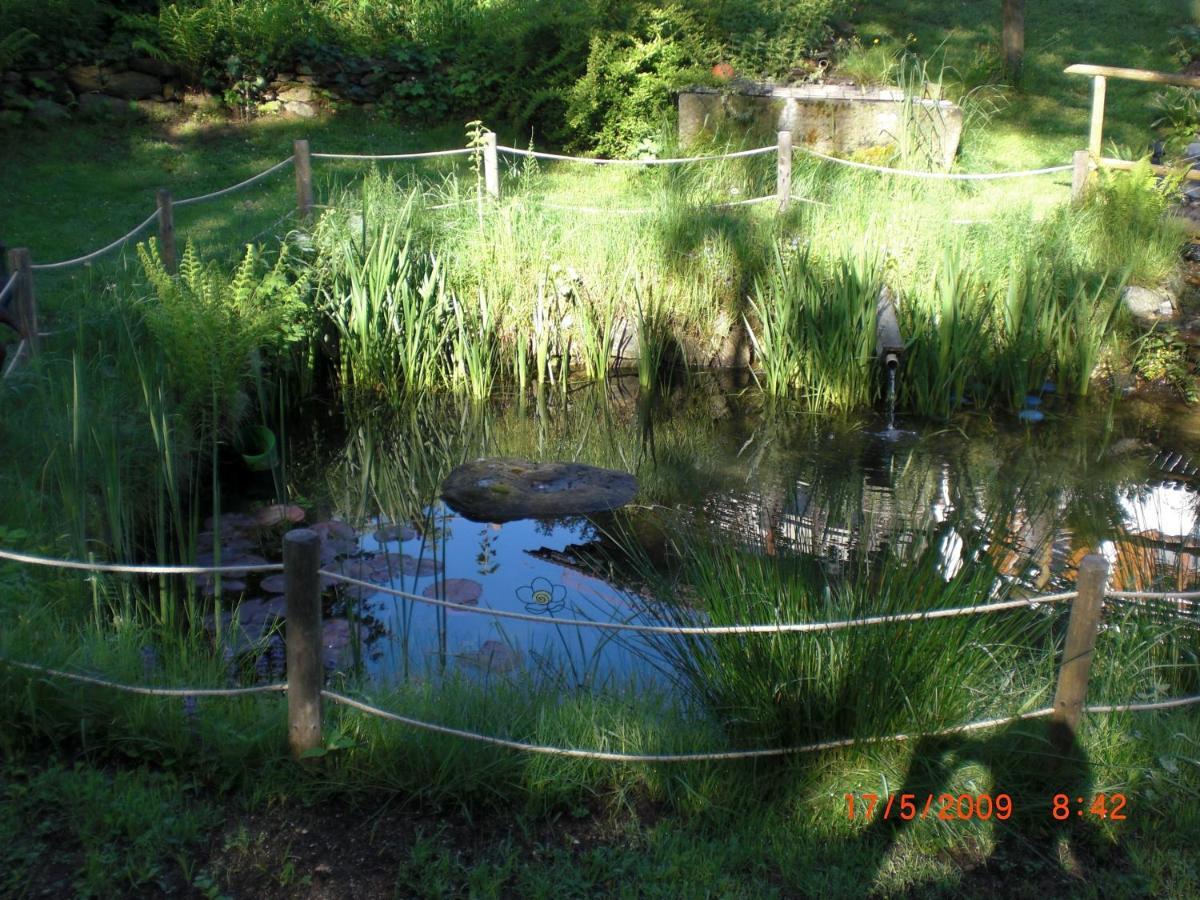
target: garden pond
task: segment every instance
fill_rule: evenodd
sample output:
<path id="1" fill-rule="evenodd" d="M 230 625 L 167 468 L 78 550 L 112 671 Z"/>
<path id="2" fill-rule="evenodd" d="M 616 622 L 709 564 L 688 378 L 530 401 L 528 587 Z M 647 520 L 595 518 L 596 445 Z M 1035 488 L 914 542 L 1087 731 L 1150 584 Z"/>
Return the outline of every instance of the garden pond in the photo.
<path id="1" fill-rule="evenodd" d="M 416 403 L 402 411 L 306 414 L 310 432 L 288 434 L 282 467 L 296 495 L 287 506 L 272 504 L 270 475 L 239 477 L 245 510 L 224 515 L 219 537 L 225 563 L 277 557 L 280 534 L 301 518 L 323 536 L 323 568 L 374 586 L 324 580 L 326 664 L 331 671 L 360 665 L 375 680 L 430 677 L 449 670 L 485 680 L 525 673 L 575 687 L 662 680 L 672 669 L 652 636 L 564 624 L 562 620 L 651 623 L 708 622 L 685 588 L 669 587 L 673 561 L 698 541 L 770 557 L 807 556 L 831 579 L 909 561 L 943 582 L 974 566 L 989 568 L 991 591 L 973 602 L 1069 589 L 1080 558 L 1097 550 L 1110 558 L 1115 586 L 1127 589 L 1188 589 L 1197 582 L 1200 415 L 1193 410 L 1129 396 L 1068 403 L 1046 392 L 1041 422 L 966 413 L 950 427 L 902 420 L 893 429 L 883 416 L 852 419 L 772 408 L 742 375 L 706 373 L 668 391 L 642 395 L 634 378 L 475 405 L 446 399 Z M 639 480 L 636 499 L 617 513 L 548 520 L 472 522 L 438 500 L 439 484 L 463 460 L 493 456 L 575 461 L 631 472 Z M 281 666 L 282 575 L 223 584 L 225 610 L 240 602 L 239 627 L 224 613 L 225 638 L 234 651 L 255 654 L 259 670 Z M 423 603 L 421 597 L 525 615 L 511 620 Z M 764 599 L 757 621 L 777 621 L 773 604 Z"/>

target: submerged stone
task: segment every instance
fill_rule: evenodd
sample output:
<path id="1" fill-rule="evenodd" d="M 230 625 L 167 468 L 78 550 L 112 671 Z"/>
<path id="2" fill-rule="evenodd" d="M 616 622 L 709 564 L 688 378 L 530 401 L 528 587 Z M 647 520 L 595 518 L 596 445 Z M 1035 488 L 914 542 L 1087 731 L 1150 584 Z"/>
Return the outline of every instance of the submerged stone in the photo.
<path id="1" fill-rule="evenodd" d="M 610 511 L 629 503 L 637 493 L 637 482 L 634 476 L 624 472 L 574 463 L 538 462 L 512 458 L 477 459 L 456 467 L 442 484 L 442 497 L 449 506 L 467 518 L 478 522 L 503 522 L 529 518 L 552 518 Z"/>

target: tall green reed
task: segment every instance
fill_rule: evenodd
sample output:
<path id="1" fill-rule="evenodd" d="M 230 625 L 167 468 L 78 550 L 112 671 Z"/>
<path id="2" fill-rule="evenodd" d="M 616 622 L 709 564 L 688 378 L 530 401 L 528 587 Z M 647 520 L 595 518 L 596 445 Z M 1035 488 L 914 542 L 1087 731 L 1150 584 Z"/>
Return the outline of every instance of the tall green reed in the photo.
<path id="1" fill-rule="evenodd" d="M 845 410 L 869 405 L 878 393 L 877 378 L 872 366 L 876 343 L 875 307 L 881 284 L 876 265 L 863 255 L 855 259 L 839 259 L 824 273 L 807 251 L 788 260 L 777 251 L 774 268 L 766 278 L 756 280 L 751 306 L 758 329 L 747 319 L 747 325 L 761 369 L 760 385 L 772 397 L 800 396 L 815 409 Z"/>

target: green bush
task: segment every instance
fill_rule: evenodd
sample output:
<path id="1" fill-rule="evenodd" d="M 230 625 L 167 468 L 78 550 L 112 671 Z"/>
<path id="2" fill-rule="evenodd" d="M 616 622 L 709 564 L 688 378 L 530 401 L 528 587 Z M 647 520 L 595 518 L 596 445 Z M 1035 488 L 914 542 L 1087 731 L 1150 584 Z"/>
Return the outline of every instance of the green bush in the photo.
<path id="1" fill-rule="evenodd" d="M 594 37 L 589 48 L 586 73 L 567 93 L 567 122 L 576 146 L 592 147 L 604 154 L 618 156 L 658 149 L 651 145 L 670 107 L 671 91 L 706 78 L 705 64 L 717 58 L 717 45 L 703 38 L 703 30 L 692 11 L 673 3 L 664 9 L 649 8 L 630 31 Z"/>

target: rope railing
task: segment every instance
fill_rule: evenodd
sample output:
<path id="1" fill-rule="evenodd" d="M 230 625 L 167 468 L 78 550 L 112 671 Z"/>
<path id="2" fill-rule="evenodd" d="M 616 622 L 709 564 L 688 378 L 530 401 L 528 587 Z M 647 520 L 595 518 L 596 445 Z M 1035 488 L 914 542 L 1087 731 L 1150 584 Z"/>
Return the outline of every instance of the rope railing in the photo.
<path id="1" fill-rule="evenodd" d="M 743 158 L 782 152 L 778 145 L 719 154 L 666 158 L 628 159 L 610 159 L 565 155 L 494 144 L 494 139 L 485 146 L 391 154 L 309 153 L 306 148 L 303 162 L 306 183 L 311 183 L 309 168 L 312 159 L 373 161 L 378 160 L 410 160 L 459 156 L 482 153 L 485 157 L 489 193 L 498 193 L 498 182 L 495 172 L 495 155 L 499 152 L 526 157 L 599 166 L 633 166 L 638 167 L 685 164 Z M 985 181 L 1036 176 L 1073 170 L 1072 164 L 1020 171 L 989 173 L 945 173 L 900 169 L 846 160 L 802 146 L 795 149 L 821 160 L 857 169 L 924 179 L 959 181 Z M 32 264 L 32 270 L 51 271 L 86 264 L 120 247 L 143 232 L 161 216 L 157 210 L 131 230 L 103 247 L 80 256 L 55 262 Z M 294 154 L 265 170 L 236 184 L 204 194 L 173 201 L 175 207 L 192 205 L 215 199 L 254 185 L 288 165 L 298 164 Z M 711 209 L 753 205 L 780 199 L 825 206 L 830 204 L 810 198 L 793 196 L 785 189 L 773 195 L 706 205 Z M 573 212 L 619 215 L 639 215 L 653 211 L 653 207 L 620 208 L 556 205 L 542 202 L 542 206 Z M 447 208 L 470 201 L 458 201 L 428 208 L 433 209 Z"/>
<path id="2" fill-rule="evenodd" d="M 260 572 L 279 572 L 284 570 L 283 563 L 271 563 L 217 566 L 161 565 L 150 565 L 115 563 L 105 563 L 58 559 L 0 549 L 0 559 L 21 563 L 46 567 L 100 573 L 158 575 L 185 575 L 240 574 Z"/>
<path id="3" fill-rule="evenodd" d="M 1048 717 L 1056 711 L 1052 706 L 1003 717 L 991 718 L 917 734 L 903 733 L 874 737 L 837 739 L 787 747 L 684 753 L 633 753 L 539 744 L 491 735 L 405 716 L 323 688 L 319 695 L 335 704 L 424 731 L 517 751 L 542 755 L 622 763 L 674 763 L 726 761 L 799 755 L 836 749 L 911 741 L 926 737 L 940 737 L 973 732 Z M 1 657 L 0 663 L 52 677 L 145 696 L 174 697 L 229 697 L 288 692 L 288 683 L 279 683 L 233 688 L 168 688 L 131 684 Z M 1159 701 L 1114 705 L 1088 705 L 1082 711 L 1091 714 L 1123 713 L 1177 709 L 1200 704 L 1200 694 Z"/>
<path id="4" fill-rule="evenodd" d="M 674 634 L 739 634 L 782 631 L 825 632 L 861 626 L 992 612 L 1073 598 L 1053 705 L 1003 718 L 987 719 L 930 732 L 920 736 L 946 735 L 1005 725 L 1026 719 L 1052 716 L 1065 735 L 1074 735 L 1083 713 L 1126 713 L 1184 708 L 1200 703 L 1200 695 L 1121 704 L 1085 704 L 1088 675 L 1099 629 L 1109 565 L 1103 557 L 1091 554 L 1080 563 L 1077 591 L 967 607 L 816 623 L 778 623 L 748 626 L 668 626 L 556 619 L 454 603 L 386 587 L 320 568 L 321 537 L 311 530 L 296 529 L 284 536 L 286 582 L 284 617 L 288 624 L 288 683 L 240 688 L 189 688 L 134 685 L 0 657 L 0 661 L 48 676 L 136 693 L 165 696 L 233 696 L 246 693 L 288 692 L 289 740 L 293 753 L 300 759 L 322 746 L 321 698 L 367 714 L 428 731 L 524 752 L 618 762 L 655 763 L 719 760 L 788 755 L 865 744 L 909 740 L 918 735 L 900 734 L 883 737 L 846 738 L 792 747 L 693 753 L 642 754 L 537 744 L 434 723 L 407 716 L 325 689 L 321 594 L 328 579 L 441 607 L 504 618 L 567 625 Z M 3 558 L 46 565 L 65 562 L 0 550 Z M 109 569 L 108 564 L 75 563 L 75 567 Z M 161 567 L 136 567 L 153 571 Z"/>
<path id="5" fill-rule="evenodd" d="M 673 158 L 613 159 L 572 156 L 497 145 L 495 149 L 499 152 L 533 158 L 601 166 L 648 166 L 682 164 L 714 161 L 755 156 L 776 152 L 776 145 L 721 154 Z"/>
<path id="6" fill-rule="evenodd" d="M 183 206 L 208 201 L 249 187 L 265 179 L 279 170 L 293 163 L 294 157 L 290 156 L 285 159 L 263 171 L 234 185 L 205 194 L 173 201 L 175 206 Z"/>
<path id="7" fill-rule="evenodd" d="M 1200 598 L 1200 591 L 1153 592 L 1143 591 L 1124 591 L 1106 590 L 1106 596 L 1123 599 L 1175 599 L 1188 600 Z"/>
<path id="8" fill-rule="evenodd" d="M 373 592 L 406 599 L 441 608 L 504 619 L 562 626 L 588 627 L 603 630 L 672 635 L 734 635 L 768 633 L 811 633 L 837 631 L 851 628 L 948 618 L 1026 608 L 1034 608 L 1043 603 L 1052 603 L 1074 598 L 1079 594 L 1073 591 L 989 604 L 825 622 L 797 623 L 777 623 L 711 626 L 705 625 L 688 626 L 639 624 L 630 622 L 553 618 L 542 615 L 465 604 L 417 594 L 359 579 L 323 568 L 318 574 L 333 581 L 369 589 Z"/>
<path id="9" fill-rule="evenodd" d="M 911 741 L 929 737 L 941 737 L 983 730 L 1051 716 L 1056 712 L 1052 706 L 1010 716 L 987 719 L 917 734 L 899 733 L 888 736 L 838 739 L 788 747 L 708 752 L 668 754 L 644 754 L 572 748 L 530 743 L 428 722 L 394 713 L 332 691 L 322 690 L 320 696 L 333 702 L 385 720 L 394 721 L 417 729 L 523 752 L 562 757 L 625 763 L 675 763 L 725 761 L 799 755 L 836 749 Z M 1085 706 L 1083 712 L 1095 714 L 1160 710 L 1200 704 L 1200 694 L 1154 703 L 1130 704 L 1119 706 Z"/>
<path id="10" fill-rule="evenodd" d="M 415 159 L 445 157 L 472 154 L 478 151 L 474 148 L 453 148 L 444 150 L 393 154 L 357 154 L 335 153 L 312 153 L 311 157 L 317 159 L 374 161 Z"/>
<path id="11" fill-rule="evenodd" d="M 30 268 L 39 271 L 50 271 L 82 265 L 113 251 L 141 233 L 158 219 L 160 214 L 157 209 L 133 229 L 105 246 L 91 252 L 75 258 L 49 263 L 35 263 Z M 205 194 L 173 201 L 174 206 L 184 206 L 209 201 L 249 187 L 268 177 L 294 161 L 294 157 L 290 156 L 284 160 L 257 174 L 239 183 Z"/>
<path id="12" fill-rule="evenodd" d="M 693 636 L 771 633 L 820 633 L 862 627 L 958 617 L 1037 607 L 1072 599 L 1078 596 L 1077 590 L 1021 598 L 993 603 L 822 622 L 719 625 L 653 625 L 630 622 L 562 618 L 460 603 L 415 593 L 350 576 L 333 570 L 321 569 L 319 575 L 332 581 L 382 594 L 451 610 L 511 620 L 629 632 Z M 0 559 L 43 567 L 96 573 L 158 575 L 197 575 L 272 573 L 284 571 L 284 563 L 257 563 L 214 566 L 112 563 L 63 559 L 0 549 Z M 1157 592 L 1104 590 L 1104 596 L 1120 599 L 1200 599 L 1200 591 Z"/>
<path id="13" fill-rule="evenodd" d="M 1075 168 L 1072 164 L 1059 165 L 1035 169 L 989 173 L 950 173 L 903 169 L 858 162 L 828 155 L 804 146 L 798 146 L 797 151 L 821 160 L 855 169 L 929 180 L 968 181 L 988 181 L 1032 177 L 1071 171 Z"/>
<path id="14" fill-rule="evenodd" d="M 82 265 L 102 256 L 119 247 L 138 235 L 158 219 L 158 212 L 155 211 L 137 226 L 127 233 L 99 249 L 75 258 L 49 263 L 36 263 L 31 266 L 35 271 L 49 271 Z"/>
<path id="15" fill-rule="evenodd" d="M 14 373 L 22 359 L 28 346 L 28 339 L 22 338 L 12 358 L 8 363 L 2 375 L 2 379 L 6 380 Z"/>
<path id="16" fill-rule="evenodd" d="M 10 294 L 15 289 L 19 275 L 15 272 L 10 274 L 4 286 L 0 291 L 0 307 L 2 307 Z"/>
<path id="17" fill-rule="evenodd" d="M 140 685 L 135 685 L 39 665 L 0 657 L 0 662 L 18 668 L 68 680 L 140 695 L 174 697 L 199 697 L 206 696 L 223 697 L 286 692 L 288 688 L 287 683 L 280 683 L 234 688 L 164 688 Z"/>

